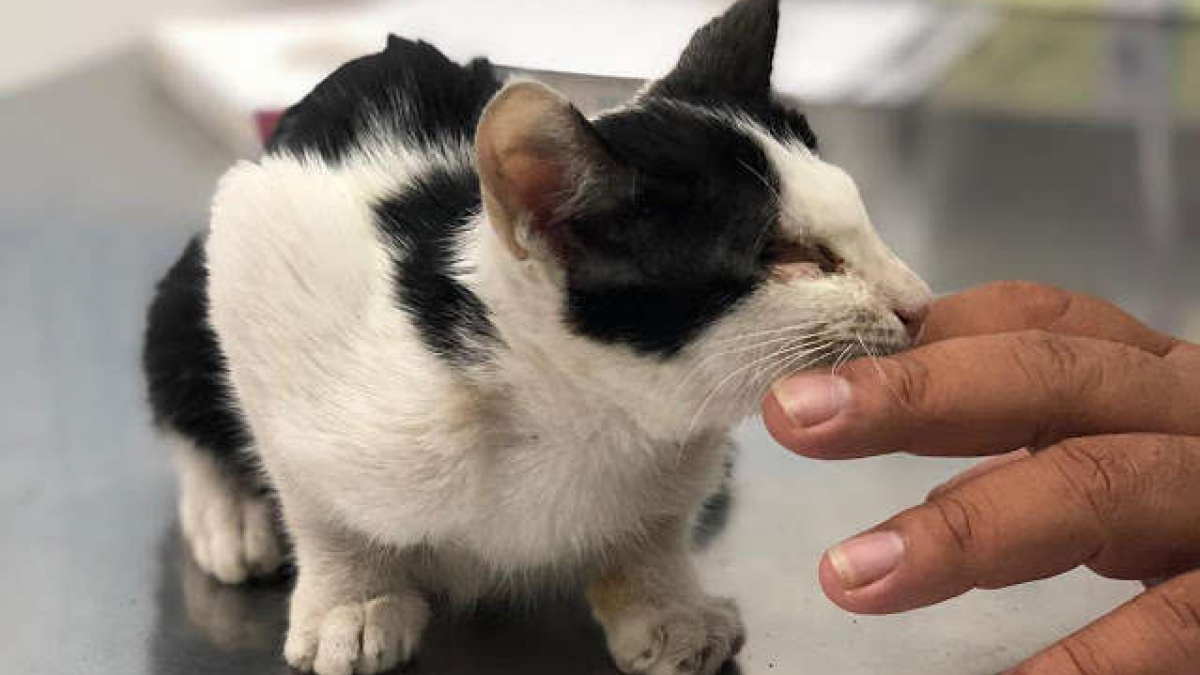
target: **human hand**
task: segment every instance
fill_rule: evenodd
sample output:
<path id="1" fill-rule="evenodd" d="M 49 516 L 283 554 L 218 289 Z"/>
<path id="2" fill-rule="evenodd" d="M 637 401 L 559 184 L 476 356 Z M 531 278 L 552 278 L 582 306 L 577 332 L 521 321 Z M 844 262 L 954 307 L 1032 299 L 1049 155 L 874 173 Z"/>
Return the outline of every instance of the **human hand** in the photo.
<path id="1" fill-rule="evenodd" d="M 1026 662 L 1014 672 L 1029 675 L 1179 675 L 1200 673 L 1200 554 L 1200 347 L 1157 334 L 1106 302 L 1034 284 L 999 283 L 940 300 L 932 307 L 917 349 L 888 358 L 854 361 L 835 375 L 807 373 L 779 382 L 764 403 L 765 424 L 780 444 L 806 456 L 831 459 L 859 457 L 895 451 L 944 456 L 998 455 L 933 490 L 925 502 L 830 550 L 820 562 L 819 577 L 826 594 L 840 607 L 858 613 L 892 613 L 934 604 L 976 588 L 993 589 L 1053 576 L 1084 564 L 1103 576 L 1121 579 L 1169 579 Z"/>

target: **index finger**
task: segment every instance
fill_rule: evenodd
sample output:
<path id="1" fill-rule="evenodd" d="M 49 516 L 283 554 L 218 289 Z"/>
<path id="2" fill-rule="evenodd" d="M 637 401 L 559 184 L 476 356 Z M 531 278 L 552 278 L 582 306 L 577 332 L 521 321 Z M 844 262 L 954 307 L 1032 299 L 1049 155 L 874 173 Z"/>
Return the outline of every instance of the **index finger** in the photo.
<path id="1" fill-rule="evenodd" d="M 780 444 L 804 455 L 825 458 L 850 458 L 899 451 L 930 455 L 968 455 L 993 454 L 1024 447 L 1040 448 L 1067 437 L 1136 432 L 1200 435 L 1200 420 L 1194 412 L 1200 408 L 1200 369 L 1186 369 L 1168 359 L 1115 342 L 1036 331 L 1025 331 L 945 340 L 887 358 L 859 359 L 835 374 L 805 373 L 777 383 L 762 405 L 766 426 Z"/>
<path id="2" fill-rule="evenodd" d="M 1036 283 L 1007 281 L 988 284 L 965 292 L 940 298 L 931 307 L 919 341 L 924 344 L 960 337 L 1033 330 L 1065 335 L 1100 339 L 1124 344 L 1161 356 L 1170 351 L 1176 344 L 1176 339 L 1152 330 L 1127 313 L 1108 302 L 1098 298 Z"/>

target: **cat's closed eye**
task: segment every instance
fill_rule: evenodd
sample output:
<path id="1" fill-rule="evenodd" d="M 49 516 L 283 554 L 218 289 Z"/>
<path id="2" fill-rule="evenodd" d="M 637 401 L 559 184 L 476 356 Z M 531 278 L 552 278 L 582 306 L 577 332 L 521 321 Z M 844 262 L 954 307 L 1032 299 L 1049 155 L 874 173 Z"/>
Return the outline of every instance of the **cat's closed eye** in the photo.
<path id="1" fill-rule="evenodd" d="M 844 260 L 824 244 L 817 242 L 807 242 L 776 238 L 763 249 L 764 262 L 776 269 L 789 271 L 785 276 L 792 277 L 797 276 L 796 271 L 805 271 L 804 276 L 814 276 L 836 274 L 843 270 Z"/>

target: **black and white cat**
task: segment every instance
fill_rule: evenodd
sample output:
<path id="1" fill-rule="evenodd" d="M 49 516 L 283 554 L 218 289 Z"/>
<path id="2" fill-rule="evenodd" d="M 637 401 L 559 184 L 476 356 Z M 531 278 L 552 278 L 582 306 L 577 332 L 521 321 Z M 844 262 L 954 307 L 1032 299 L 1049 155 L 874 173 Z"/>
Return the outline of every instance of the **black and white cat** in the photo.
<path id="1" fill-rule="evenodd" d="M 486 60 L 458 67 L 428 44 L 390 38 L 386 51 L 347 63 L 287 112 L 261 161 L 238 163 L 219 182 L 208 235 L 192 242 L 161 284 L 149 316 L 144 360 L 156 417 L 174 444 L 181 480 L 181 524 L 198 565 L 230 584 L 273 572 L 284 558 L 275 500 L 298 568 L 284 657 L 295 667 L 326 675 L 381 672 L 413 655 L 429 616 L 428 596 L 441 593 L 458 602 L 582 585 L 622 672 L 648 675 L 713 674 L 741 645 L 743 629 L 734 603 L 704 593 L 688 558 L 689 529 L 700 505 L 720 484 L 730 428 L 753 411 L 771 380 L 789 371 L 906 347 L 930 292 L 876 237 L 851 178 L 819 158 L 807 120 L 772 97 L 770 79 L 779 12 L 776 0 L 742 0 L 697 33 L 672 72 L 625 105 L 588 120 L 548 87 L 526 80 L 501 86 Z"/>

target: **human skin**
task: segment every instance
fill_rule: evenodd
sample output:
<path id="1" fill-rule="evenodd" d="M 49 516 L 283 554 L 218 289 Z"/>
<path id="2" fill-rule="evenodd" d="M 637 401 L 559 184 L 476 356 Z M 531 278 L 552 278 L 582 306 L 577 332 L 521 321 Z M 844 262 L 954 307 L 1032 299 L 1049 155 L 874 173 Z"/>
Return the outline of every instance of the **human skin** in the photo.
<path id="1" fill-rule="evenodd" d="M 1030 283 L 1002 282 L 941 299 L 932 305 L 916 349 L 892 357 L 854 361 L 833 375 L 807 372 L 779 382 L 764 401 L 764 419 L 778 443 L 814 459 L 845 459 L 896 452 L 933 456 L 994 456 L 932 491 L 924 502 L 829 550 L 820 561 L 819 580 L 828 598 L 847 611 L 869 614 L 900 612 L 937 603 L 976 588 L 993 589 L 1057 575 L 1083 565 L 1108 578 L 1165 581 L 1012 670 L 1025 675 L 1182 675 L 1200 672 L 1200 562 L 1200 347 L 1153 331 L 1103 300 Z"/>

